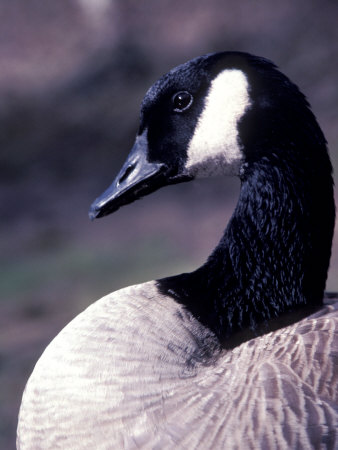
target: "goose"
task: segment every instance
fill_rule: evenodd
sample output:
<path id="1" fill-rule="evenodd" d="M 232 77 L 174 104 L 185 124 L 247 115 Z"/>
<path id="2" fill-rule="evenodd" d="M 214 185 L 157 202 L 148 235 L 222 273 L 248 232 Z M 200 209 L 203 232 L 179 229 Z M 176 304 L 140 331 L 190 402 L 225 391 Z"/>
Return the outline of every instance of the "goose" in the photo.
<path id="1" fill-rule="evenodd" d="M 237 205 L 220 241 L 205 263 L 195 271 L 123 288 L 100 299 L 71 321 L 45 349 L 26 385 L 19 414 L 17 449 L 243 449 L 338 448 L 338 299 L 323 299 L 331 249 L 335 216 L 332 171 L 325 138 L 305 98 L 298 88 L 267 59 L 240 52 L 221 52 L 198 57 L 173 69 L 157 81 L 147 92 L 142 103 L 139 129 L 131 152 L 112 185 L 92 204 L 90 218 L 102 217 L 164 186 L 204 177 L 234 175 L 240 178 L 241 186 Z"/>

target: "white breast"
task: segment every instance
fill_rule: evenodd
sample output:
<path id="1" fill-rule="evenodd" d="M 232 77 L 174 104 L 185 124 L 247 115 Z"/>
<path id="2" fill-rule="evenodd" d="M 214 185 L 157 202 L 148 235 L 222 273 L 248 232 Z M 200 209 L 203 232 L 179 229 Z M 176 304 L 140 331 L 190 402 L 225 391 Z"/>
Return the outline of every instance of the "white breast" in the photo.
<path id="1" fill-rule="evenodd" d="M 178 389 L 186 386 L 187 380 L 196 375 L 198 368 L 204 362 L 200 352 L 217 356 L 217 339 L 171 298 L 161 296 L 153 281 L 115 292 L 94 303 L 65 327 L 47 348 L 38 362 L 27 384 L 21 405 L 18 430 L 18 445 L 20 449 L 73 449 L 130 448 L 129 442 L 137 442 L 148 434 L 154 435 L 160 422 L 166 423 L 162 406 L 164 401 L 174 396 Z"/>
<path id="2" fill-rule="evenodd" d="M 333 407 L 338 391 L 338 367 L 334 359 L 338 349 L 338 318 L 333 306 L 325 308 L 319 313 L 296 324 L 247 342 L 230 351 L 221 351 L 213 334 L 205 328 L 180 305 L 159 293 L 154 281 L 115 292 L 98 301 L 73 320 L 50 344 L 38 362 L 26 388 L 21 407 L 18 428 L 18 446 L 19 450 L 92 449 L 179 449 L 292 448 L 316 448 L 318 443 L 331 443 L 333 449 L 337 443 L 338 414 Z"/>

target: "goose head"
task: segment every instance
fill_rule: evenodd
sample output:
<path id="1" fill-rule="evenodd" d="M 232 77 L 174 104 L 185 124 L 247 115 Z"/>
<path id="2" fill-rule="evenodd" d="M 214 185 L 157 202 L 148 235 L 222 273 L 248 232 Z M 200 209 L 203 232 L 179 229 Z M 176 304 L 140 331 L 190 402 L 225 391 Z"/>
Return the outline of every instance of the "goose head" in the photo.
<path id="1" fill-rule="evenodd" d="M 312 114 L 304 97 L 293 83 L 276 69 L 275 65 L 266 59 L 239 52 L 225 52 L 199 57 L 177 67 L 159 79 L 147 92 L 142 103 L 139 130 L 133 147 L 125 163 L 112 184 L 92 205 L 90 212 L 91 218 L 104 216 L 115 211 L 120 207 L 154 191 L 163 186 L 186 181 L 199 177 L 218 175 L 237 175 L 243 179 L 256 162 L 274 159 L 303 159 L 303 163 L 314 157 L 330 173 L 331 167 L 327 156 L 324 137 Z M 318 153 L 318 145 L 323 150 Z"/>
<path id="2" fill-rule="evenodd" d="M 200 177 L 219 175 L 235 175 L 241 178 L 241 189 L 238 204 L 223 237 L 205 265 L 191 274 L 160 282 L 161 289 L 183 303 L 203 322 L 219 336 L 227 336 L 235 330 L 248 326 L 255 328 L 258 323 L 305 305 L 318 308 L 322 301 L 330 256 L 335 214 L 333 196 L 332 168 L 327 150 L 325 138 L 304 96 L 297 87 L 268 60 L 241 52 L 225 52 L 199 57 L 175 68 L 161 78 L 149 89 L 142 103 L 139 132 L 131 152 L 112 185 L 92 204 L 90 218 L 102 217 L 139 198 L 167 185 L 188 181 Z M 208 303 L 205 298 L 213 299 Z"/>
<path id="3" fill-rule="evenodd" d="M 188 181 L 194 178 L 223 174 L 238 174 L 243 160 L 243 152 L 238 126 L 241 119 L 251 104 L 248 81 L 246 73 L 232 64 L 236 57 L 228 59 L 219 55 L 211 55 L 195 59 L 172 70 L 161 78 L 149 89 L 142 103 L 139 131 L 132 149 L 124 165 L 109 189 L 93 203 L 90 213 L 91 218 L 104 216 L 114 211 L 124 204 L 128 203 L 165 185 Z"/>

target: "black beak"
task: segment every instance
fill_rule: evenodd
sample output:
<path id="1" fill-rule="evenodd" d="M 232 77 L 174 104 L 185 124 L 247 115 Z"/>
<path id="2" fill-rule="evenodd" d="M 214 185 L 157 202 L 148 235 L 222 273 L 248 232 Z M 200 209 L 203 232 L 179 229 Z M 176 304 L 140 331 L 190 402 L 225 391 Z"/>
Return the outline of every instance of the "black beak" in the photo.
<path id="1" fill-rule="evenodd" d="M 127 159 L 119 173 L 110 187 L 99 197 L 92 203 L 89 213 L 90 219 L 102 217 L 116 211 L 122 206 L 132 202 L 137 199 L 154 191 L 165 185 L 177 182 L 176 177 L 170 179 L 168 167 L 164 163 L 151 162 L 147 161 L 148 146 L 146 132 L 137 137 L 134 145 Z"/>

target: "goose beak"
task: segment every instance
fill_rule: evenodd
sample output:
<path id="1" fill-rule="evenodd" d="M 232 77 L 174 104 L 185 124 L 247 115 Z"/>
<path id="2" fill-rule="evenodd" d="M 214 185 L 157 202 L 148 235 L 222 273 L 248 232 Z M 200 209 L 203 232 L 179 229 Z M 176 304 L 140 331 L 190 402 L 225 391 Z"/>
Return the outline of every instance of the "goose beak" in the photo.
<path id="1" fill-rule="evenodd" d="M 100 196 L 94 201 L 90 209 L 89 214 L 90 220 L 105 216 L 116 211 L 122 206 L 132 202 L 137 199 L 152 192 L 165 185 L 169 184 L 166 174 L 168 170 L 167 166 L 163 163 L 151 162 L 147 162 L 147 155 L 148 147 L 146 133 L 138 136 L 132 149 L 127 159 L 119 173 L 110 187 Z"/>

